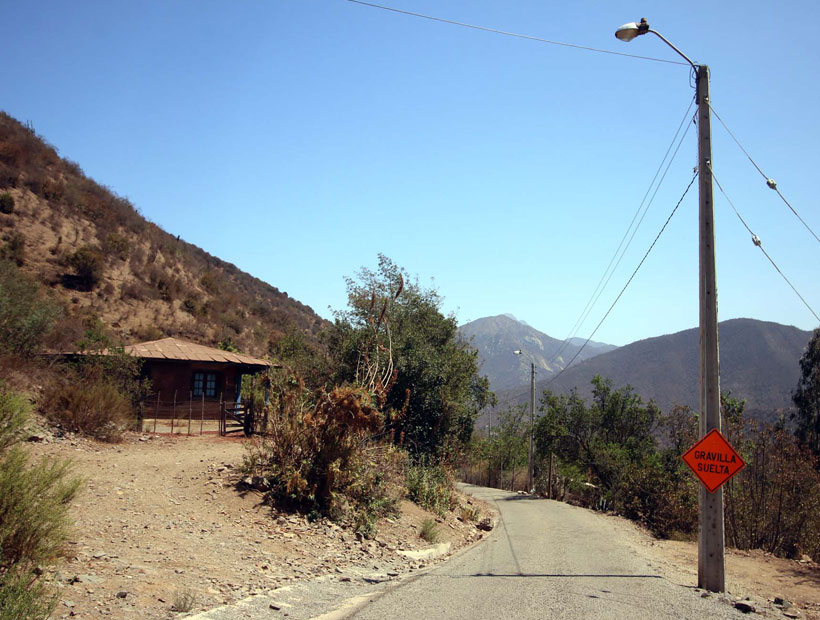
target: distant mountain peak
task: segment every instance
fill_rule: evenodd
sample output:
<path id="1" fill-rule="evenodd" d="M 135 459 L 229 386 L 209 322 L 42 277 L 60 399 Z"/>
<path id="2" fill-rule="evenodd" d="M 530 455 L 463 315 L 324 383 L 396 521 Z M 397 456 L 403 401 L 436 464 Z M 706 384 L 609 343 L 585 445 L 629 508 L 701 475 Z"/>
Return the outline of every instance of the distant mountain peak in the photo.
<path id="1" fill-rule="evenodd" d="M 530 363 L 535 364 L 536 368 L 547 372 L 546 377 L 563 369 L 566 359 L 572 359 L 579 350 L 579 346 L 555 339 L 531 326 L 509 313 L 476 319 L 459 327 L 459 331 L 478 351 L 481 364 L 481 372 L 486 374 L 490 380 L 492 389 L 499 390 L 511 388 L 529 382 Z M 601 345 L 601 348 L 589 347 L 578 356 L 578 362 L 613 348 L 609 345 Z M 526 355 L 514 355 L 514 350 L 522 350 Z"/>
<path id="2" fill-rule="evenodd" d="M 509 313 L 503 313 L 505 314 L 501 315 L 528 327 L 531 327 L 531 325 L 525 321 L 517 318 L 513 314 Z"/>

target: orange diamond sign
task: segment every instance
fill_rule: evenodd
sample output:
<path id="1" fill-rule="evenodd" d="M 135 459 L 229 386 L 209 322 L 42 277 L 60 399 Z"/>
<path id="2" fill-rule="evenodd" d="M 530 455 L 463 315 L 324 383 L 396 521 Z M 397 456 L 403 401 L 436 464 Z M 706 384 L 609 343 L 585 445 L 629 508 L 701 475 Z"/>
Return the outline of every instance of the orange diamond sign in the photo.
<path id="1" fill-rule="evenodd" d="M 740 456 L 717 429 L 713 429 L 689 449 L 682 458 L 709 492 L 713 493 L 743 468 L 746 464 Z"/>

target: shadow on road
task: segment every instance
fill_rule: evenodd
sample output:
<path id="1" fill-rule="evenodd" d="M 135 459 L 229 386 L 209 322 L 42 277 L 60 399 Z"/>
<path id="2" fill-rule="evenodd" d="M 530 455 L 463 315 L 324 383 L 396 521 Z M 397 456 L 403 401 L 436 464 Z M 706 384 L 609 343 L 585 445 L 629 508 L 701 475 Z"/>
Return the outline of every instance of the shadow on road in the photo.
<path id="1" fill-rule="evenodd" d="M 521 495 L 514 495 L 501 498 L 501 501 L 509 501 L 530 500 L 543 500 L 548 499 L 541 497 L 537 496 Z"/>
<path id="2" fill-rule="evenodd" d="M 455 575 L 451 577 L 456 578 L 489 577 L 532 577 L 555 578 L 627 578 L 650 579 L 662 579 L 661 575 L 625 574 L 550 574 L 528 573 L 505 574 L 501 573 L 477 573 L 468 575 Z"/>

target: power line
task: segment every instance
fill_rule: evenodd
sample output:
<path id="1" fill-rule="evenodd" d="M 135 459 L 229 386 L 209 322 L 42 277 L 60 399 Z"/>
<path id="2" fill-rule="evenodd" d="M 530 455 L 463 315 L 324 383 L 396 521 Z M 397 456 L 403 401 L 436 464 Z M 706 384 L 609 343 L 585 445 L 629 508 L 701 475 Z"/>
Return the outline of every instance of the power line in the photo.
<path id="1" fill-rule="evenodd" d="M 710 109 L 715 116 L 736 144 L 746 156 L 752 164 L 766 181 L 766 185 L 777 193 L 780 198 L 815 239 L 820 244 L 820 238 L 803 219 L 797 212 L 791 204 L 780 191 L 775 180 L 767 176 L 761 168 L 742 145 L 711 105 Z"/>
<path id="2" fill-rule="evenodd" d="M 448 24 L 507 36 L 588 51 L 639 59 L 678 65 L 688 65 L 682 62 L 607 50 L 552 40 L 481 26 L 399 9 L 391 7 L 359 0 L 346 0 L 349 2 L 374 8 Z"/>
<path id="3" fill-rule="evenodd" d="M 624 293 L 653 249 L 681 204 L 698 175 L 696 170 L 694 175 L 677 203 L 641 260 L 611 305 L 580 349 L 576 353 L 567 365 L 556 375 L 548 381 L 547 385 L 551 384 L 559 378 L 571 365 L 587 345 L 609 315 Z"/>
<path id="4" fill-rule="evenodd" d="M 550 364 L 556 360 L 567 347 L 571 338 L 575 336 L 587 318 L 613 276 L 634 238 L 657 194 L 691 126 L 687 122 L 690 117 L 690 112 L 694 104 L 694 98 L 690 103 L 661 162 L 658 167 L 636 211 L 617 248 L 586 305 L 571 329 L 570 333 L 550 360 Z M 655 184 L 677 140 L 677 145 L 656 187 Z M 625 247 L 624 243 L 643 208 L 643 212 Z M 686 130 L 678 142 L 678 136 L 686 123 Z M 655 186 L 654 192 L 648 203 L 646 201 Z"/>
<path id="5" fill-rule="evenodd" d="M 763 247 L 761 240 L 752 230 L 733 203 L 712 171 L 712 176 L 718 188 L 732 208 L 740 221 L 752 237 L 752 242 L 760 249 L 771 264 L 815 318 L 820 322 L 820 318 L 817 314 L 786 276 Z"/>

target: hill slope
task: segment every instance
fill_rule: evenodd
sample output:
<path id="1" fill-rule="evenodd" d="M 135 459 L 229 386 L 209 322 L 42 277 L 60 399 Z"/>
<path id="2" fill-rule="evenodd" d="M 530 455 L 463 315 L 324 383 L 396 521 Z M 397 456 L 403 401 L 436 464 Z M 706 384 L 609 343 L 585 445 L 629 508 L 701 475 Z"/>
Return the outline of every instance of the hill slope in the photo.
<path id="1" fill-rule="evenodd" d="M 799 360 L 812 333 L 789 326 L 749 319 L 735 319 L 719 323 L 721 389 L 747 401 L 746 411 L 752 416 L 769 421 L 776 419 L 778 409 L 788 410 L 792 407 L 791 394 L 799 378 Z M 584 396 L 590 396 L 590 380 L 597 374 L 612 379 L 616 388 L 630 383 L 644 399 L 654 399 L 665 412 L 677 403 L 698 409 L 699 355 L 699 336 L 697 328 L 639 341 L 593 358 L 573 367 L 550 383 L 549 379 L 536 384 L 539 395 L 546 388 L 558 393 L 567 393 L 575 387 Z"/>
<path id="2" fill-rule="evenodd" d="M 559 356 L 555 356 L 564 342 L 547 335 L 516 319 L 510 315 L 506 314 L 474 320 L 460 327 L 458 332 L 478 350 L 481 363 L 481 373 L 488 375 L 492 390 L 504 390 L 530 383 L 530 359 L 535 363 L 540 378 L 551 376 L 563 369 L 578 351 L 583 341 L 578 344 L 569 343 Z M 606 351 L 614 349 L 613 345 L 591 342 L 574 363 L 593 357 Z M 512 351 L 521 349 L 527 355 L 514 355 Z"/>
<path id="3" fill-rule="evenodd" d="M 314 342 L 325 322 L 309 308 L 270 285 L 168 233 L 142 217 L 130 202 L 85 176 L 77 164 L 59 157 L 55 148 L 7 114 L 0 112 L 0 195 L 6 195 L 4 208 L 0 210 L 0 252 L 17 262 L 22 269 L 52 289 L 64 303 L 77 324 L 85 316 L 98 316 L 128 343 L 174 335 L 210 345 L 228 340 L 244 351 L 260 356 L 287 333 L 298 333 L 308 342 Z M 81 277 L 78 266 L 93 269 L 86 277 Z M 65 331 L 81 331 L 81 327 L 68 325 Z"/>

